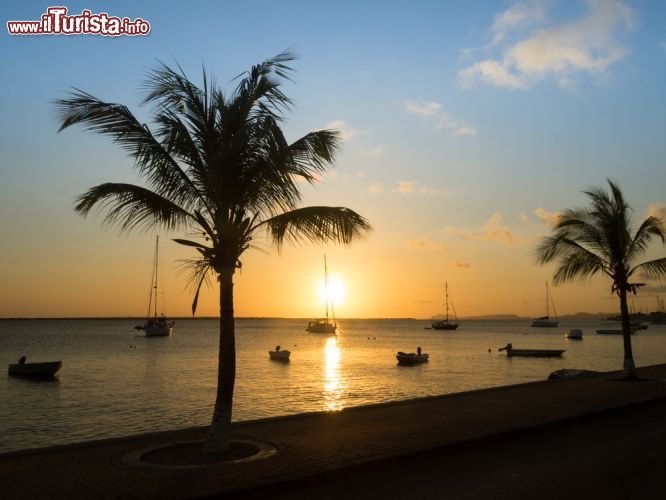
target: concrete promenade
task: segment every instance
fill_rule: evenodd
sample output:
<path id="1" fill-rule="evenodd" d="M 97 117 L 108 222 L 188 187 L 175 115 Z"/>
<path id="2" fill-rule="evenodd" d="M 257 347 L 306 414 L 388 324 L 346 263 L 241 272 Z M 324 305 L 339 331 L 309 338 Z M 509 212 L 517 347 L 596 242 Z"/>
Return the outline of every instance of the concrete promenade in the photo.
<path id="1" fill-rule="evenodd" d="M 666 399 L 666 365 L 639 368 L 640 375 L 647 380 L 635 382 L 614 380 L 618 373 L 590 379 L 548 381 L 350 409 L 335 413 L 318 413 L 237 423 L 232 426 L 234 438 L 270 442 L 280 451 L 266 460 L 174 471 L 152 470 L 130 467 L 121 462 L 121 457 L 133 451 L 160 444 L 205 438 L 205 428 L 166 432 L 46 449 L 0 455 L 0 497 L 9 499 L 64 498 L 183 498 L 216 497 L 234 494 L 266 497 L 271 485 L 285 484 L 273 491 L 285 491 L 297 485 L 333 477 L 345 477 L 360 471 L 413 463 L 412 458 L 445 452 L 453 456 L 479 444 L 511 436 L 524 439 L 533 433 L 554 432 L 568 423 L 598 418 L 615 411 Z"/>

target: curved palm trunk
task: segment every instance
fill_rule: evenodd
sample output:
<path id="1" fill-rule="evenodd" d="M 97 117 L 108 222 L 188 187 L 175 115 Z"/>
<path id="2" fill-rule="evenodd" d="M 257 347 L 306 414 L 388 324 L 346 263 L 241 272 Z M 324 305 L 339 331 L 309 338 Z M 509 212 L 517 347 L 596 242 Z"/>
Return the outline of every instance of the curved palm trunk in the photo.
<path id="1" fill-rule="evenodd" d="M 209 452 L 226 452 L 229 448 L 233 397 L 236 369 L 235 340 L 235 327 L 233 301 L 233 276 L 235 268 L 225 269 L 219 274 L 220 292 L 220 330 L 217 392 L 213 416 L 205 448 Z"/>
<path id="2" fill-rule="evenodd" d="M 622 323 L 624 350 L 624 360 L 623 367 L 626 378 L 636 378 L 637 375 L 633 355 L 631 341 L 631 331 L 629 314 L 627 300 L 627 293 L 625 289 L 621 289 L 620 294 L 621 317 Z"/>

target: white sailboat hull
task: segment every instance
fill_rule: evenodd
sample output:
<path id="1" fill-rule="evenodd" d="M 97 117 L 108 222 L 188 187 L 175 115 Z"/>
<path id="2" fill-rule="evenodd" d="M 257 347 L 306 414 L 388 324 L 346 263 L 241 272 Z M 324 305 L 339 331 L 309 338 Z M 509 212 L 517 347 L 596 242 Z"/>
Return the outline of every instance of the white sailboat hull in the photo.
<path id="1" fill-rule="evenodd" d="M 313 333 L 336 334 L 337 325 L 326 320 L 317 320 L 309 322 L 306 331 Z"/>
<path id="2" fill-rule="evenodd" d="M 173 330 L 172 326 L 149 326 L 145 328 L 145 337 L 166 336 L 171 336 Z"/>
<path id="3" fill-rule="evenodd" d="M 546 315 L 535 319 L 531 322 L 531 327 L 546 328 L 554 328 L 559 325 L 559 321 L 557 318 L 557 314 L 555 310 L 555 306 L 549 288 L 547 281 L 545 285 L 546 291 Z M 550 307 L 551 303 L 555 317 L 554 319 L 550 317 Z"/>
<path id="4" fill-rule="evenodd" d="M 169 321 L 164 315 L 158 316 L 157 306 L 158 288 L 158 266 L 159 244 L 159 236 L 156 236 L 155 251 L 153 266 L 153 274 L 151 280 L 151 291 L 149 295 L 149 300 L 148 313 L 144 324 L 135 326 L 135 329 L 144 331 L 144 337 L 162 337 L 171 336 L 173 331 L 174 321 Z M 154 306 L 154 315 L 151 315 L 151 306 Z"/>
<path id="5" fill-rule="evenodd" d="M 558 326 L 559 324 L 559 320 L 554 320 L 547 317 L 545 318 L 540 318 L 534 319 L 530 327 L 550 328 L 554 328 Z"/>
<path id="6" fill-rule="evenodd" d="M 310 333 L 331 334 L 336 334 L 337 326 L 335 319 L 335 314 L 333 310 L 333 321 L 329 321 L 329 309 L 328 286 L 328 275 L 327 268 L 326 257 L 324 254 L 324 279 L 326 294 L 326 318 L 317 318 L 312 321 L 309 321 L 305 330 Z"/>

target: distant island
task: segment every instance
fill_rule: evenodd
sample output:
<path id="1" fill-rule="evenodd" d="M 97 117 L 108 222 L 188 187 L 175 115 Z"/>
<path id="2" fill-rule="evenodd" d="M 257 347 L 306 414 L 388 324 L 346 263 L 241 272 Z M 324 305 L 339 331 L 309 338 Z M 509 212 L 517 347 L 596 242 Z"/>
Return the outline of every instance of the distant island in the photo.
<path id="1" fill-rule="evenodd" d="M 145 319 L 145 317 L 133 316 L 116 316 L 114 317 L 8 317 L 0 318 L 0 320 L 132 320 L 139 321 Z M 619 315 L 615 312 L 596 313 L 578 312 L 579 313 L 557 316 L 561 320 L 569 321 L 594 320 L 607 320 L 616 318 Z M 504 321 L 530 321 L 534 317 L 521 316 L 514 314 L 489 314 L 485 315 L 467 316 L 458 318 L 461 320 L 481 320 Z M 393 321 L 400 320 L 423 321 L 430 321 L 434 319 L 443 319 L 444 315 L 436 315 L 436 316 L 421 318 L 409 317 L 338 318 L 342 320 L 352 320 L 356 321 L 360 320 L 375 321 L 382 320 Z M 293 320 L 300 320 L 307 321 L 308 318 L 286 317 L 251 316 L 244 317 L 240 316 L 235 319 L 246 320 L 272 320 L 276 319 Z M 643 320 L 655 320 L 654 322 L 666 323 L 665 319 L 666 313 L 660 312 L 654 312 L 644 318 L 636 318 Z M 220 317 L 212 316 L 198 316 L 194 317 L 190 316 L 172 317 L 172 319 L 179 320 L 216 320 Z"/>
<path id="2" fill-rule="evenodd" d="M 614 317 L 618 313 L 597 313 L 580 312 L 572 314 L 557 316 L 561 320 L 604 320 L 610 317 Z M 528 321 L 534 318 L 530 317 L 520 316 L 513 314 L 488 314 L 490 315 L 467 316 L 459 318 L 462 320 L 522 320 Z"/>

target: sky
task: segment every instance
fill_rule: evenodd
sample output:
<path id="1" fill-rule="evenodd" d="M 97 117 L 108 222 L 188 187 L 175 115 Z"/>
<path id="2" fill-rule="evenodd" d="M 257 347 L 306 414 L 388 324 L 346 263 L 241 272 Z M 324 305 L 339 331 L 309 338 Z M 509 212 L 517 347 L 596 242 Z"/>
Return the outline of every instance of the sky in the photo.
<path id="1" fill-rule="evenodd" d="M 333 168 L 313 186 L 303 185 L 303 205 L 348 206 L 370 220 L 375 230 L 351 248 L 309 244 L 244 254 L 242 270 L 235 276 L 235 312 L 237 316 L 311 317 L 321 314 L 320 288 L 325 253 L 331 279 L 337 283 L 336 314 L 341 317 L 429 317 L 442 313 L 446 281 L 458 316 L 502 314 L 544 315 L 545 283 L 551 279 L 554 267 L 535 264 L 534 248 L 560 210 L 586 205 L 585 189 L 613 179 L 621 185 L 638 224 L 647 214 L 666 216 L 665 129 L 666 105 L 666 2 L 641 0 L 432 1 L 336 1 L 98 2 L 62 2 L 73 15 L 86 10 L 150 23 L 147 36 L 52 35 L 18 36 L 8 34 L 7 20 L 39 20 L 52 4 L 43 2 L 3 2 L 3 33 L 0 37 L 2 114 L 0 126 L 0 317 L 57 317 L 142 316 L 147 310 L 155 236 L 160 233 L 160 304 L 170 316 L 189 316 L 192 293 L 180 268 L 190 251 L 170 240 L 185 235 L 161 231 L 122 234 L 102 226 L 100 217 L 83 218 L 73 212 L 74 198 L 93 186 L 108 181 L 142 183 L 129 157 L 109 140 L 75 127 L 59 133 L 53 101 L 75 86 L 105 101 L 123 103 L 150 127 L 150 108 L 141 104 L 140 86 L 156 63 L 180 64 L 192 82 L 201 83 L 202 67 L 215 74 L 219 87 L 232 90 L 234 78 L 254 65 L 289 48 L 296 53 L 294 82 L 285 82 L 284 91 L 296 104 L 285 117 L 284 130 L 289 141 L 321 128 L 337 128 L 345 142 Z M 608 279 L 596 278 L 591 281 L 551 287 L 558 314 L 618 311 Z M 666 283 L 650 283 L 629 304 L 637 310 L 656 310 L 657 296 L 666 296 Z M 202 291 L 197 315 L 217 315 L 217 288 Z M 666 252 L 660 243 L 650 247 L 645 259 L 663 257 Z"/>

